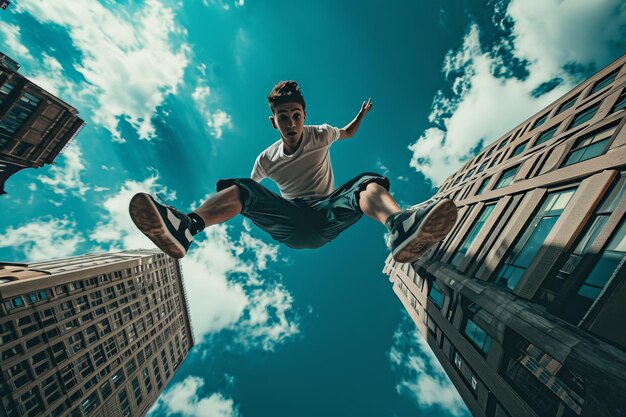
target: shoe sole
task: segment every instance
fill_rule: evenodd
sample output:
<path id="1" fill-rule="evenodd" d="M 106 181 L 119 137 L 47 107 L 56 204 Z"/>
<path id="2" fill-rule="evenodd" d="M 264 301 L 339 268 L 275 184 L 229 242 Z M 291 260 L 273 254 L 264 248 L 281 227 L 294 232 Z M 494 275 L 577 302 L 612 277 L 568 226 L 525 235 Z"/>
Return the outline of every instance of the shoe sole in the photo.
<path id="1" fill-rule="evenodd" d="M 435 205 L 422 221 L 419 227 L 409 238 L 392 253 L 392 258 L 396 261 L 402 263 L 411 263 L 419 259 L 422 255 L 436 244 L 444 239 L 447 234 L 451 231 L 455 224 L 457 219 L 457 208 L 453 201 L 449 199 L 444 199 Z"/>
<path id="2" fill-rule="evenodd" d="M 157 208 L 149 195 L 144 193 L 138 193 L 130 200 L 129 209 L 130 216 L 137 228 L 145 235 L 160 249 L 165 253 L 170 256 L 177 259 L 183 258 L 187 252 L 169 231 L 167 227 L 163 221 Z"/>

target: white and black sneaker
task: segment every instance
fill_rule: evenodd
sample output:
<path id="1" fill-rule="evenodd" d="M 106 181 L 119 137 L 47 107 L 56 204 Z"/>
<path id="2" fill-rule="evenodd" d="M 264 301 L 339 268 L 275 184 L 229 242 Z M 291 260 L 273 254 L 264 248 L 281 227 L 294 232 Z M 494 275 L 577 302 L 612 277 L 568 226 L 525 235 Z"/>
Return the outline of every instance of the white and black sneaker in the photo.
<path id="1" fill-rule="evenodd" d="M 184 257 L 193 239 L 193 235 L 191 231 L 192 222 L 189 216 L 170 206 L 166 206 L 158 203 L 148 194 L 144 193 L 139 193 L 134 195 L 130 202 L 129 207 L 130 216 L 135 224 L 139 229 L 143 233 L 159 248 L 165 253 L 170 256 L 179 259 Z"/>
<path id="2" fill-rule="evenodd" d="M 453 201 L 449 199 L 443 199 L 415 209 L 405 210 L 391 215 L 385 224 L 390 233 L 388 244 L 394 260 L 401 263 L 410 263 L 415 261 L 434 245 L 442 240 L 452 229 L 457 219 L 457 209 Z"/>

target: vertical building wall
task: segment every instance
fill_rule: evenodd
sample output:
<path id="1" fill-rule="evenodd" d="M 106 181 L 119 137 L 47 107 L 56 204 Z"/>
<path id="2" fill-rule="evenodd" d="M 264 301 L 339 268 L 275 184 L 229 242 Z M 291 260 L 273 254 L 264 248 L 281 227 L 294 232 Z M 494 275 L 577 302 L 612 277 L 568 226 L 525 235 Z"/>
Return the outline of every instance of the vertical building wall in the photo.
<path id="1" fill-rule="evenodd" d="M 107 416 L 124 417 L 145 415 L 186 357 L 194 343 L 180 267 L 176 260 L 156 251 L 145 250 L 93 255 L 28 264 L 0 264 L 0 416 L 19 417 L 51 416 L 58 417 Z"/>
<path id="2" fill-rule="evenodd" d="M 626 336 L 621 319 L 626 316 L 626 127 L 626 56 L 622 57 L 487 147 L 441 185 L 436 197 L 453 198 L 459 209 L 459 220 L 447 238 L 414 264 L 397 264 L 389 257 L 383 271 L 390 276 L 394 290 L 474 415 L 491 417 L 562 416 L 626 416 Z"/>
<path id="3" fill-rule="evenodd" d="M 18 66 L 14 61 L 0 53 L 0 194 L 4 192 L 4 183 L 13 174 L 21 169 L 28 167 L 36 168 L 52 162 L 61 151 L 76 135 L 85 123 L 78 117 L 76 109 L 31 82 L 17 72 Z"/>

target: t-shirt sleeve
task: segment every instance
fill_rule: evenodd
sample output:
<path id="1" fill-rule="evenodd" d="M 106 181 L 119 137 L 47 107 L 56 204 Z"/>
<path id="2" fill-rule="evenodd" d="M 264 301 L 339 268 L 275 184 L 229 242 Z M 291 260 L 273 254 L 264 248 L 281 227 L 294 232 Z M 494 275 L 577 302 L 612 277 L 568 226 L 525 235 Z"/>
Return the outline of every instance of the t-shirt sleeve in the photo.
<path id="1" fill-rule="evenodd" d="M 259 155 L 256 160 L 253 167 L 251 174 L 251 178 L 256 182 L 260 182 L 262 179 L 267 177 L 267 175 L 261 164 L 261 156 L 263 155 Z"/>
<path id="2" fill-rule="evenodd" d="M 335 141 L 339 139 L 340 135 L 340 131 L 338 128 L 331 126 L 327 124 L 322 124 L 324 125 L 316 126 L 316 132 L 319 139 L 324 143 L 328 145 L 332 144 Z"/>

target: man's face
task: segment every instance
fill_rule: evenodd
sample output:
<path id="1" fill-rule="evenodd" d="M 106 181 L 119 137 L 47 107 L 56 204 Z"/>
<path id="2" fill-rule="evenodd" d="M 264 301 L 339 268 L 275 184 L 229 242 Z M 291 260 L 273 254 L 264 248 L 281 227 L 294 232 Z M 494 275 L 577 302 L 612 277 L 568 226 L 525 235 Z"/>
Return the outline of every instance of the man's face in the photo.
<path id="1" fill-rule="evenodd" d="M 300 103 L 285 103 L 274 106 L 274 115 L 269 117 L 274 127 L 274 128 L 278 130 L 284 140 L 290 143 L 296 143 L 301 139 L 304 127 L 305 118 L 306 114 Z"/>

